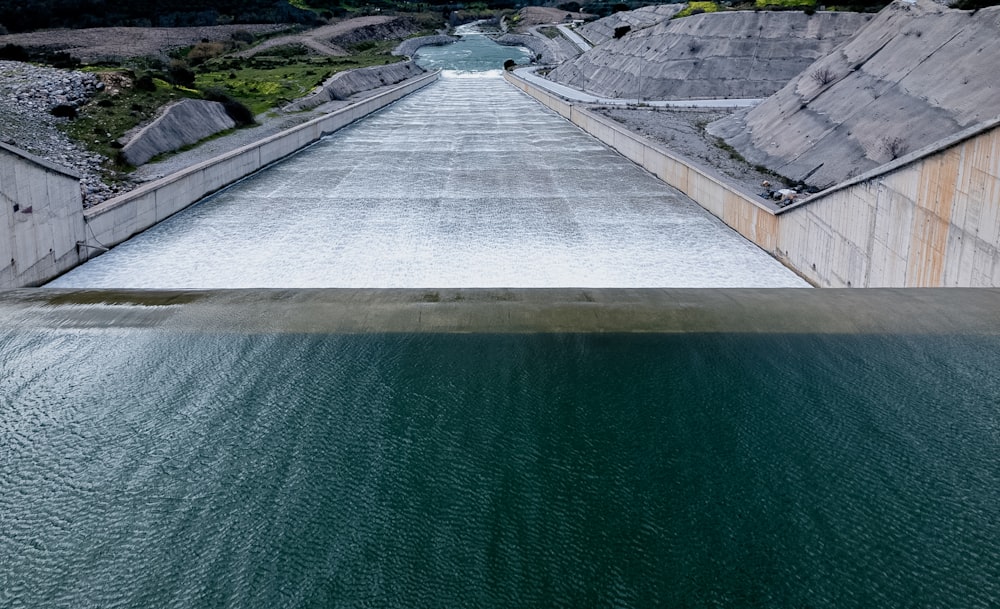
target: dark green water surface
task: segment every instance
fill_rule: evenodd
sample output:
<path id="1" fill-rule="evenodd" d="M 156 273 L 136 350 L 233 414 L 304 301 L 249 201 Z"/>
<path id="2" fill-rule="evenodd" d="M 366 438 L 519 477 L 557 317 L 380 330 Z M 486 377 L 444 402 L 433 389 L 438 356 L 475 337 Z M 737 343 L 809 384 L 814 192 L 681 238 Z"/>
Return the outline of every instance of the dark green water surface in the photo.
<path id="1" fill-rule="evenodd" d="M 845 334 L 237 334 L 120 327 L 0 330 L 0 607 L 996 607 L 1000 600 L 1000 349 L 996 337 Z"/>

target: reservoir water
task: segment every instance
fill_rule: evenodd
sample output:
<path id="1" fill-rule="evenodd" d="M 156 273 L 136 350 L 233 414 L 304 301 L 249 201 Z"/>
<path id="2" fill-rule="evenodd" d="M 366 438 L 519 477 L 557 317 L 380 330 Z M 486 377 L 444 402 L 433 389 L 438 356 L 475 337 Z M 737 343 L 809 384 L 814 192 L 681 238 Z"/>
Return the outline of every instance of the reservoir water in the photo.
<path id="1" fill-rule="evenodd" d="M 0 291 L 0 607 L 14 609 L 62 607 L 161 608 L 489 607 L 990 608 L 1000 604 L 1000 296 L 997 290 L 636 289 L 644 285 L 800 285 L 784 269 L 689 202 L 491 76 L 456 75 L 191 209 L 58 280 L 89 289 Z M 419 289 L 101 290 L 94 286 L 262 286 L 423 286 Z M 447 289 L 460 285 L 627 285 L 624 289 Z"/>
<path id="2" fill-rule="evenodd" d="M 537 295 L 531 291 L 423 293 L 273 291 L 199 294 L 49 293 L 0 303 L 0 607 L 29 607 L 289 607 L 815 607 L 996 607 L 1000 594 L 1000 350 L 996 292 L 929 294 L 770 289 L 751 292 L 688 290 L 664 293 L 649 311 L 664 324 L 654 333 L 628 321 L 643 310 L 647 292 Z M 435 313 L 456 320 L 455 332 L 420 331 Z M 509 332 L 511 319 L 526 319 L 541 332 Z M 392 332 L 364 331 L 371 324 L 393 327 Z M 603 325 L 621 332 L 576 331 Z"/>

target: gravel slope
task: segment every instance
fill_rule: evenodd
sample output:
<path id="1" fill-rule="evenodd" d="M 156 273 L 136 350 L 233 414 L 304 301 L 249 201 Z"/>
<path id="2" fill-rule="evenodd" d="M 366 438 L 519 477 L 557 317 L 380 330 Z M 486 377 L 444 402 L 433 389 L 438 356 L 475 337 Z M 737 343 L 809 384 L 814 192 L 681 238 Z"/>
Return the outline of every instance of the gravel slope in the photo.
<path id="1" fill-rule="evenodd" d="M 99 89 L 99 81 L 93 74 L 36 66 L 22 62 L 0 61 L 0 140 L 57 164 L 74 169 L 81 174 L 84 207 L 91 206 L 132 187 L 128 181 L 110 185 L 104 183 L 100 176 L 100 169 L 105 160 L 102 156 L 86 151 L 60 131 L 58 125 L 70 119 L 54 117 L 49 111 L 60 104 L 79 108 Z"/>

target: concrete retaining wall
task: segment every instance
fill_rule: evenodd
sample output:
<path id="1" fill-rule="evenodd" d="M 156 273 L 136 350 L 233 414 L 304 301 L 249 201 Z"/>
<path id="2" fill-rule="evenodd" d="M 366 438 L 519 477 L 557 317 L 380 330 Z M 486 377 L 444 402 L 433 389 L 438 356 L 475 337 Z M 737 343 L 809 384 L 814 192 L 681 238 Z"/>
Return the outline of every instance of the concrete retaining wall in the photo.
<path id="1" fill-rule="evenodd" d="M 84 239 L 83 211 L 79 175 L 71 170 L 55 165 L 11 146 L 0 143 L 0 288 L 8 288 L 38 285 L 76 265 L 79 260 L 77 242 Z"/>
<path id="2" fill-rule="evenodd" d="M 150 227 L 208 195 L 289 155 L 333 132 L 375 111 L 436 80 L 439 74 L 433 73 L 265 139 L 145 185 L 122 196 L 107 201 L 84 212 L 84 219 L 89 225 L 87 233 L 90 243 L 107 247 L 113 246 Z"/>
<path id="3" fill-rule="evenodd" d="M 887 287 L 1000 286 L 1000 120 L 992 121 L 935 144 L 783 210 L 772 210 L 754 196 L 727 184 L 715 172 L 677 156 L 618 124 L 559 98 L 507 72 L 507 80 L 686 195 L 812 283 L 824 287 Z"/>
<path id="4" fill-rule="evenodd" d="M 781 214 L 781 249 L 788 262 L 817 284 L 827 286 L 889 286 L 912 287 L 932 286 L 991 287 L 1000 286 L 1000 119 L 996 119 L 898 161 L 871 174 L 863 175 Z"/>

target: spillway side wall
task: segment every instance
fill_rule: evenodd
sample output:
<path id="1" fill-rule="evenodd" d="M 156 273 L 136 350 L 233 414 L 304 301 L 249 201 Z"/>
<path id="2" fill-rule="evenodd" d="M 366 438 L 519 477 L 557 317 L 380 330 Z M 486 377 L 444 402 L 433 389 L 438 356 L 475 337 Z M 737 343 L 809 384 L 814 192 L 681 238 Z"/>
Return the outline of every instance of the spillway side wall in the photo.
<path id="1" fill-rule="evenodd" d="M 824 287 L 1000 287 L 1000 118 L 970 129 L 815 196 L 799 204 L 775 212 L 756 201 L 756 197 L 726 184 L 715 172 L 673 154 L 619 124 L 563 100 L 509 73 L 504 73 L 508 81 L 680 191 L 813 284 Z"/>
<path id="2" fill-rule="evenodd" d="M 347 125 L 435 81 L 440 74 L 432 73 L 413 80 L 395 88 L 256 142 L 145 185 L 119 197 L 107 201 L 84 212 L 83 219 L 87 224 L 88 243 L 104 247 L 116 245 L 145 230 L 207 196 L 263 168 L 292 154 Z"/>
<path id="3" fill-rule="evenodd" d="M 780 215 L 781 247 L 789 262 L 819 285 L 842 287 L 858 286 L 889 287 L 1000 287 L 1000 118 L 933 145 L 786 210 Z"/>
<path id="4" fill-rule="evenodd" d="M 83 210 L 79 176 L 72 171 L 50 163 L 6 144 L 0 144 L 0 245 L 0 289 L 38 285 L 79 263 L 80 255 L 77 243 L 83 240 Z"/>
<path id="5" fill-rule="evenodd" d="M 774 213 L 749 193 L 743 192 L 726 182 L 712 169 L 698 165 L 671 153 L 664 148 L 628 130 L 622 125 L 554 95 L 506 71 L 504 76 L 509 82 L 653 174 L 661 180 L 679 190 L 747 238 L 780 260 L 781 256 L 777 247 L 778 221 Z"/>

